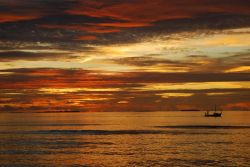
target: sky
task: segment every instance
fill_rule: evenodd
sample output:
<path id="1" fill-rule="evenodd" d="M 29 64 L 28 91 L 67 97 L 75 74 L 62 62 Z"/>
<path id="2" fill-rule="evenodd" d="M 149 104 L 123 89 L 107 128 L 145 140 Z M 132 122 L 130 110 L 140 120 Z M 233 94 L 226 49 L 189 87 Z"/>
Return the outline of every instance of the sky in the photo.
<path id="1" fill-rule="evenodd" d="M 210 110 L 216 105 L 222 110 L 250 110 L 250 0 L 128 0 L 0 0 L 0 112 L 26 112 L 79 111 L 100 112 L 109 111 L 161 111 L 195 109 Z"/>

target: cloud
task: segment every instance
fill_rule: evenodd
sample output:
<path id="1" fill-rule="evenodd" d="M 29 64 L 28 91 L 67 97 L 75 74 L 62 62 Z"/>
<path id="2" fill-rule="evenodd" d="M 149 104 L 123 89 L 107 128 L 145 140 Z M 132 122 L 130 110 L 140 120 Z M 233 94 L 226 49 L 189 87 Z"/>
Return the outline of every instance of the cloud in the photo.
<path id="1" fill-rule="evenodd" d="M 25 89 L 38 88 L 85 88 L 106 88 L 110 87 L 119 88 L 124 88 L 139 87 L 143 84 L 148 83 L 176 83 L 199 82 L 221 82 L 244 81 L 250 81 L 249 73 L 182 73 L 175 73 L 141 72 L 134 72 L 114 73 L 109 75 L 105 75 L 105 72 L 98 71 L 78 70 L 46 69 L 17 69 L 13 70 L 1 70 L 1 72 L 11 72 L 11 75 L 1 75 L 0 80 L 2 89 L 21 88 Z M 56 73 L 56 76 L 50 75 Z M 37 76 L 35 75 L 40 74 Z"/>
<path id="2" fill-rule="evenodd" d="M 116 28 L 102 27 L 93 26 L 89 25 L 81 26 L 83 25 L 40 25 L 39 27 L 43 28 L 52 29 L 60 29 L 76 31 L 80 31 L 88 33 L 92 33 L 101 34 L 109 33 L 120 32 L 121 30 Z"/>
<path id="3" fill-rule="evenodd" d="M 63 57 L 66 58 L 64 57 L 70 58 L 69 53 L 62 52 L 60 53 L 42 52 L 43 51 L 38 52 L 34 52 L 20 51 L 2 51 L 4 52 L 0 52 L 0 61 L 5 62 L 19 60 L 30 60 L 34 61 L 39 60 L 44 60 L 49 59 L 56 60 Z"/>
<path id="4" fill-rule="evenodd" d="M 96 36 L 92 36 L 91 35 L 87 36 L 80 36 L 75 39 L 77 40 L 95 40 L 96 38 Z"/>
<path id="5" fill-rule="evenodd" d="M 249 110 L 250 106 L 250 102 L 248 101 L 243 101 L 245 102 L 231 103 L 227 104 L 222 107 L 225 108 L 227 110 Z"/>
<path id="6" fill-rule="evenodd" d="M 223 0 L 219 2 L 215 1 L 202 0 L 200 1 L 186 0 L 179 2 L 171 0 L 170 1 L 158 0 L 153 1 L 147 0 L 125 1 L 116 1 L 110 0 L 98 2 L 99 1 L 93 1 L 96 3 L 89 3 L 89 1 L 85 1 L 79 0 L 77 5 L 68 10 L 68 13 L 73 14 L 84 15 L 88 15 L 94 17 L 109 17 L 118 19 L 131 21 L 138 20 L 145 22 L 152 22 L 169 19 L 188 18 L 202 14 L 207 13 L 220 13 L 249 14 L 249 9 L 247 6 L 247 2 L 242 0 L 238 1 L 228 0 Z"/>
<path id="7" fill-rule="evenodd" d="M 217 104 L 224 109 L 238 109 L 229 104 L 238 103 L 243 103 L 248 102 L 249 92 L 250 94 L 249 83 L 250 79 L 248 73 L 230 73 L 226 74 L 210 73 L 203 74 L 181 73 L 150 73 L 146 72 L 114 73 L 106 73 L 103 71 L 93 71 L 77 69 L 14 69 L 10 70 L 1 70 L 0 81 L 1 82 L 0 89 L 0 111 L 26 111 L 62 111 L 69 110 L 92 111 L 148 111 L 171 110 L 179 110 L 189 106 L 193 108 L 204 109 L 210 109 L 212 104 Z M 240 109 L 249 110 L 249 107 L 240 108 Z"/>
<path id="8" fill-rule="evenodd" d="M 0 19 L 0 23 L 11 22 L 16 22 L 30 20 L 41 18 L 41 17 L 55 14 L 63 14 L 63 11 L 68 9 L 72 5 L 75 3 L 73 1 L 69 1 L 61 0 L 63 1 L 56 0 L 50 1 L 44 0 L 46 1 L 40 0 L 33 1 L 25 0 L 21 1 L 17 0 L 12 0 L 10 1 L 1 1 L 0 4 L 0 15 L 1 15 Z"/>
<path id="9" fill-rule="evenodd" d="M 214 72 L 212 73 L 237 72 L 248 72 L 250 65 L 250 61 L 249 63 L 250 56 L 249 52 L 244 52 L 242 53 L 238 53 L 234 55 L 230 56 L 220 57 L 213 57 L 198 55 L 194 55 L 186 56 L 185 58 L 177 60 L 169 59 L 163 55 L 152 55 L 133 57 L 115 58 L 109 60 L 112 62 L 123 65 L 127 65 L 135 67 L 138 71 L 173 72 L 188 72 L 203 73 L 207 73 Z"/>
<path id="10" fill-rule="evenodd" d="M 199 108 L 209 108 L 210 104 L 218 103 L 222 107 L 226 109 L 240 109 L 249 110 L 249 65 L 249 48 L 250 6 L 249 1 L 243 0 L 184 0 L 180 1 L 172 0 L 74 0 L 11 0 L 0 2 L 0 59 L 1 63 L 0 78 L 0 110 L 33 110 L 37 111 L 48 110 L 76 110 L 81 109 L 85 111 L 135 111 L 178 110 L 186 107 Z M 54 68 L 59 67 L 63 69 Z"/>
<path id="11" fill-rule="evenodd" d="M 68 1 L 64 0 L 60 1 L 23 1 L 14 1 L 10 2 L 0 2 L 0 9 L 1 16 L 0 21 L 0 31 L 1 39 L 6 40 L 52 42 L 61 45 L 68 43 L 84 43 L 88 44 L 92 42 L 91 40 L 74 40 L 80 36 L 96 36 L 95 44 L 126 43 L 137 42 L 145 39 L 151 37 L 187 31 L 196 31 L 201 30 L 212 31 L 232 28 L 249 27 L 250 20 L 249 9 L 246 1 L 238 1 L 224 0 L 219 2 L 203 0 L 199 1 L 187 0 L 179 2 L 158 0 L 154 1 L 145 0 L 127 1 L 114 1 L 110 0 L 100 1 L 86 1 L 76 0 Z"/>
<path id="12" fill-rule="evenodd" d="M 91 111 L 149 111 L 172 110 L 177 110 L 189 108 L 194 108 L 206 110 L 210 110 L 214 106 L 210 105 L 215 103 L 219 105 L 221 109 L 239 109 L 248 110 L 247 104 L 242 108 L 232 108 L 230 104 L 240 103 L 242 107 L 244 103 L 248 103 L 249 90 L 242 92 L 237 90 L 233 93 L 229 94 L 208 96 L 201 92 L 192 92 L 193 96 L 173 96 L 179 93 L 163 93 L 166 95 L 172 95 L 167 98 L 156 94 L 160 94 L 153 91 L 144 92 L 122 91 L 110 92 L 106 91 L 102 92 L 101 91 L 97 92 L 88 91 L 82 92 L 66 92 L 60 95 L 52 93 L 47 94 L 43 93 L 36 89 L 9 89 L 5 91 L 1 90 L 0 99 L 1 103 L 0 110 L 9 112 L 14 111 L 64 111 L 68 110 Z M 11 92 L 19 92 L 19 94 L 11 94 Z"/>

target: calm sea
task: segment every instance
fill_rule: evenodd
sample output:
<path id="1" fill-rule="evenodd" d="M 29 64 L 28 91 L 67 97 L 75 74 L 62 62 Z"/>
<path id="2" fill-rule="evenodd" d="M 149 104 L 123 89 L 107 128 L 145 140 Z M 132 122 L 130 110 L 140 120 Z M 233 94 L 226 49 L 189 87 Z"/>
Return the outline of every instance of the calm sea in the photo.
<path id="1" fill-rule="evenodd" d="M 204 112 L 108 112 L 103 113 L 0 113 L 0 166 L 92 166 L 105 166 L 109 167 L 116 166 L 191 166 L 250 166 L 250 112 L 224 112 L 222 118 L 212 118 L 204 117 Z"/>

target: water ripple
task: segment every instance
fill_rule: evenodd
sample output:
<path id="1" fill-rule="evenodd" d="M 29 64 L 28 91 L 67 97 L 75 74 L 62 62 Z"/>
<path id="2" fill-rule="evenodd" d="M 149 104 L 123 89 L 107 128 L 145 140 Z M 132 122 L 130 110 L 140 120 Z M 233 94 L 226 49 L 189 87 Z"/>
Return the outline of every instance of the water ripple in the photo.
<path id="1" fill-rule="evenodd" d="M 154 126 L 160 128 L 176 129 L 250 129 L 250 126 L 219 126 L 215 125 L 217 126 L 213 125 L 179 125 L 175 126 Z"/>
<path id="2" fill-rule="evenodd" d="M 154 134 L 160 134 L 179 135 L 203 135 L 210 134 L 208 135 L 215 134 L 228 134 L 224 132 L 210 131 L 203 131 L 205 132 L 197 131 L 198 132 L 191 131 L 173 130 L 39 130 L 37 131 L 28 131 L 21 133 L 30 134 L 40 134 L 57 135 L 55 134 L 62 135 L 142 135 L 149 134 L 147 135 Z"/>

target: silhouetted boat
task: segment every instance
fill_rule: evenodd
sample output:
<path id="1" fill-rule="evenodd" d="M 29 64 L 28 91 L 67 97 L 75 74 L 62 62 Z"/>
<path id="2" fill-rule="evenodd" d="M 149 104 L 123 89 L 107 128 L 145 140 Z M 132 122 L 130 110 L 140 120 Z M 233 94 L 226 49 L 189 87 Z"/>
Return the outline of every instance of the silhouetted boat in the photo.
<path id="1" fill-rule="evenodd" d="M 208 111 L 205 112 L 205 117 L 221 117 L 222 113 L 223 112 L 217 112 L 216 107 L 215 105 L 215 111 L 212 113 L 211 113 Z"/>

